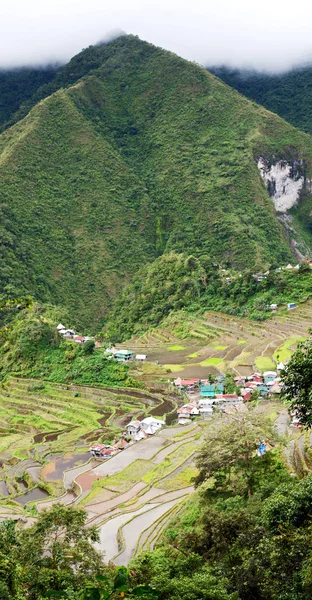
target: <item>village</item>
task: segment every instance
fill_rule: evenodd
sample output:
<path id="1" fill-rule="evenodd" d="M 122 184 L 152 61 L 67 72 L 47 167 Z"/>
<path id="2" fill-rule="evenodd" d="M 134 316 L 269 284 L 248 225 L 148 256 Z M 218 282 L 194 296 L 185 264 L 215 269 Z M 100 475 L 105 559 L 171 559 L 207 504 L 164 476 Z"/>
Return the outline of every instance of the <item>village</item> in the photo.
<path id="1" fill-rule="evenodd" d="M 262 374 L 255 372 L 247 377 L 235 377 L 231 375 L 217 377 L 204 380 L 194 378 L 190 379 L 176 378 L 173 382 L 169 380 L 168 384 L 173 386 L 181 394 L 181 401 L 188 400 L 177 411 L 176 420 L 177 426 L 190 425 L 192 421 L 205 420 L 210 418 L 218 411 L 227 415 L 247 411 L 246 404 L 252 401 L 271 400 L 277 399 L 282 390 L 283 384 L 279 372 L 284 369 L 284 363 L 279 363 L 277 371 L 268 371 Z M 90 449 L 92 456 L 101 459 L 110 458 L 134 444 L 154 435 L 167 424 L 164 420 L 149 416 L 141 420 L 131 420 L 126 426 L 121 438 L 114 445 L 96 444 L 92 445 Z M 291 427 L 300 427 L 300 423 L 295 413 L 292 414 Z M 235 388 L 235 392 L 227 393 L 227 387 Z"/>
<path id="2" fill-rule="evenodd" d="M 181 399 L 179 403 L 175 419 L 170 424 L 174 423 L 179 426 L 189 425 L 194 422 L 210 419 L 217 412 L 229 415 L 238 412 L 244 412 L 248 403 L 257 403 L 278 400 L 283 387 L 281 373 L 285 367 L 284 362 L 277 362 L 275 370 L 255 371 L 246 375 L 238 374 L 234 372 L 213 374 L 209 373 L 206 377 L 168 377 L 167 382 L 168 387 L 178 393 Z M 147 416 L 141 420 L 135 419 L 126 424 L 120 438 L 111 444 L 99 443 L 94 443 L 90 448 L 91 455 L 100 460 L 106 460 L 125 450 L 131 446 L 154 435 L 166 426 L 166 416 L 159 418 Z M 143 363 L 147 362 L 147 355 L 125 348 L 112 347 L 103 348 L 103 356 L 107 359 L 125 363 L 134 362 Z M 82 344 L 95 339 L 87 336 L 78 336 L 74 329 L 67 329 L 60 323 L 57 328 L 60 335 L 67 340 Z M 296 414 L 292 414 L 290 427 L 301 427 Z M 96 349 L 103 346 L 98 342 L 94 341 Z M 277 304 L 271 304 L 271 310 L 276 310 Z M 291 309 L 296 306 L 290 302 L 287 308 Z M 290 264 L 286 268 L 293 268 Z"/>

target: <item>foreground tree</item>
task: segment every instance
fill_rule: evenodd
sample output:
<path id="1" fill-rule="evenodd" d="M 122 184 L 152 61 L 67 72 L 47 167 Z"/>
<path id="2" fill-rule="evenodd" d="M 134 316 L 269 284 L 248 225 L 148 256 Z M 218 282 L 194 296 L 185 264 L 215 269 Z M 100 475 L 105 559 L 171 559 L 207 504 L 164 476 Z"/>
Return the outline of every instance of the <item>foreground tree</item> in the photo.
<path id="1" fill-rule="evenodd" d="M 16 553 L 16 559 L 22 567 L 23 577 L 23 584 L 27 591 L 26 598 L 34 599 L 45 597 L 48 590 L 80 589 L 94 580 L 97 575 L 106 573 L 107 569 L 103 564 L 102 555 L 96 551 L 93 545 L 99 538 L 96 527 L 86 527 L 87 514 L 85 510 L 74 507 L 66 507 L 56 503 L 51 510 L 42 512 L 33 526 L 18 533 L 17 538 L 19 547 Z"/>
<path id="2" fill-rule="evenodd" d="M 215 481 L 215 486 L 224 486 L 226 481 L 233 492 L 238 493 L 243 486 L 250 497 L 253 493 L 254 486 L 262 471 L 270 465 L 272 459 L 270 452 L 261 457 L 257 456 L 257 450 L 262 440 L 273 441 L 277 436 L 266 416 L 258 410 L 250 408 L 243 413 L 237 413 L 227 416 L 218 416 L 208 429 L 204 444 L 198 456 L 196 465 L 200 473 L 195 479 L 196 486 L 213 477 Z"/>
<path id="3" fill-rule="evenodd" d="M 312 338 L 298 344 L 297 350 L 292 356 L 287 366 L 282 373 L 282 379 L 284 383 L 283 396 L 289 403 L 290 410 L 296 410 L 301 423 L 309 429 L 312 425 Z"/>

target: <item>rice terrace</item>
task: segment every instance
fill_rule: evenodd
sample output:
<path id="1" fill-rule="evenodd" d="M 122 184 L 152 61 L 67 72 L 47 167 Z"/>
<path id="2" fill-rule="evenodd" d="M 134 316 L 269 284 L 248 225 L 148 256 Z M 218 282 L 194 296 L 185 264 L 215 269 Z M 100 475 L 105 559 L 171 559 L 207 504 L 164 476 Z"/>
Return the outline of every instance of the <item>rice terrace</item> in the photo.
<path id="1" fill-rule="evenodd" d="M 261 323 L 212 312 L 194 315 L 181 312 L 168 317 L 161 326 L 125 344 L 128 348 L 148 355 L 146 364 L 133 363 L 130 373 L 141 382 L 142 388 L 113 388 L 54 383 L 12 376 L 1 383 L 0 394 L 0 440 L 1 468 L 0 472 L 1 518 L 9 516 L 31 522 L 37 512 L 58 502 L 83 506 L 87 509 L 90 524 L 97 524 L 100 528 L 100 549 L 105 550 L 107 560 L 112 559 L 118 564 L 125 564 L 141 549 L 152 549 L 166 524 L 193 489 L 192 480 L 195 474 L 194 458 L 202 443 L 208 421 L 199 421 L 183 428 L 175 426 L 177 409 L 184 401 L 169 382 L 178 376 L 201 377 L 229 372 L 245 375 L 254 368 L 262 372 L 275 367 L 278 361 L 287 360 L 299 341 L 307 337 L 312 315 L 311 302 L 297 306 L 294 312 L 282 311 Z M 155 435 L 131 446 L 105 462 L 90 456 L 90 445 L 96 442 L 108 444 L 119 439 L 127 423 L 150 415 L 165 418 L 167 426 Z M 271 404 L 269 411 L 278 414 L 282 407 Z"/>

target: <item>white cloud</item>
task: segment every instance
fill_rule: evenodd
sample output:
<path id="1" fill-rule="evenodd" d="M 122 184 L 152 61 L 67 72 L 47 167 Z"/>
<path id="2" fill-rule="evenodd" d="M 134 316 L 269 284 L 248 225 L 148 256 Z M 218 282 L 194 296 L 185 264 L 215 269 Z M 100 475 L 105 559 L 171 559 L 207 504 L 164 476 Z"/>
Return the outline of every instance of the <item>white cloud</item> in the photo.
<path id="1" fill-rule="evenodd" d="M 44 63 L 48 61 L 67 60 L 84 47 L 104 39 L 115 29 L 139 35 L 143 39 L 173 51 L 183 57 L 205 65 L 225 63 L 240 66 L 278 70 L 287 68 L 295 64 L 312 59 L 312 39 L 311 34 L 312 4 L 305 0 L 298 0 L 294 3 L 289 0 L 193 0 L 188 2 L 180 0 L 84 0 L 8 0 L 0 5 L 0 66 L 10 66 Z"/>

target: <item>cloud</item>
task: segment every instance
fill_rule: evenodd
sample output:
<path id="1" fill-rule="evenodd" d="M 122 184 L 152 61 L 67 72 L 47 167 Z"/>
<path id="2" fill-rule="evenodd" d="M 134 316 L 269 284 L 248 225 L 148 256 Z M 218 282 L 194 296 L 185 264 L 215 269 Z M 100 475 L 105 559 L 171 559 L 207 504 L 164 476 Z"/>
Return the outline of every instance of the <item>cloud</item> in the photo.
<path id="1" fill-rule="evenodd" d="M 110 37 L 112 33 L 120 30 L 138 35 L 143 39 L 204 65 L 221 64 L 274 71 L 286 69 L 298 63 L 312 60 L 312 40 L 311 36 L 312 6 L 307 0 L 298 0 L 295 4 L 289 0 L 186 0 L 56 0 L 10 0 L 0 5 L 0 67 L 7 67 L 65 61 L 85 47 Z"/>

